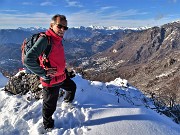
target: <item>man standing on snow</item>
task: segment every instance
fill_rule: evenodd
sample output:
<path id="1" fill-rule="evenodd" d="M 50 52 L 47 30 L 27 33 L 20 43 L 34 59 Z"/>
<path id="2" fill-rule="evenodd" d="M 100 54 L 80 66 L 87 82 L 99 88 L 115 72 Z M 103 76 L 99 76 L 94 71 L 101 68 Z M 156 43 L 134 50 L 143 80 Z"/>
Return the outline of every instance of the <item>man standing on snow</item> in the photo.
<path id="1" fill-rule="evenodd" d="M 73 80 L 69 79 L 73 77 L 73 72 L 69 72 L 67 76 L 67 71 L 65 68 L 65 59 L 64 48 L 62 42 L 65 31 L 68 30 L 66 16 L 57 14 L 52 17 L 52 19 L 50 24 L 50 28 L 44 33 L 48 36 L 46 37 L 44 36 L 40 37 L 36 42 L 31 49 L 26 55 L 24 61 L 25 66 L 34 73 L 38 75 L 40 77 L 41 83 L 43 86 L 43 105 L 42 109 L 43 123 L 45 129 L 47 130 L 51 130 L 54 126 L 54 121 L 52 118 L 53 113 L 55 112 L 60 88 L 66 90 L 66 94 L 64 99 L 63 104 L 67 105 L 71 104 L 74 98 L 76 90 L 76 85 Z M 47 47 L 49 42 L 47 37 L 51 37 L 50 38 L 51 48 L 51 50 L 48 57 L 49 68 L 44 68 L 43 57 L 42 55 L 45 50 Z M 37 61 L 38 58 L 40 61 L 40 65 Z"/>

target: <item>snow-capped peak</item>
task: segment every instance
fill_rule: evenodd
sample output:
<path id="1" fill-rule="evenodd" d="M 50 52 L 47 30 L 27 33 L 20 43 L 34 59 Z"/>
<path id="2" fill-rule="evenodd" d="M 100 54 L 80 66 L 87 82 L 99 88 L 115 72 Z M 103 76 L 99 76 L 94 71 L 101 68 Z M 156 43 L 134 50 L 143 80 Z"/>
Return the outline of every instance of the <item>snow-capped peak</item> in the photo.
<path id="1" fill-rule="evenodd" d="M 113 26 L 107 26 L 109 27 L 103 26 L 96 26 L 90 25 L 92 26 L 88 26 L 93 29 L 98 29 L 111 30 L 128 30 L 126 29 L 135 30 L 144 30 L 149 28 L 151 28 L 147 26 L 134 28 L 132 27 L 127 27 Z"/>
<path id="2" fill-rule="evenodd" d="M 40 30 L 45 31 L 46 29 L 46 28 L 35 26 L 37 27 L 31 27 L 27 28 L 19 27 L 16 29 L 27 31 L 34 31 L 38 30 L 39 31 Z"/>

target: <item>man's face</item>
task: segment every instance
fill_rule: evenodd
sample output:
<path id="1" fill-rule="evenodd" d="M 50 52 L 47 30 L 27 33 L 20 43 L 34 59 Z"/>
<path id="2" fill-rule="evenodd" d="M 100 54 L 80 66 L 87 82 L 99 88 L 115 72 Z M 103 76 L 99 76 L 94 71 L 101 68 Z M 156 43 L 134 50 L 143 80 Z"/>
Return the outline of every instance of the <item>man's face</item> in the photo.
<path id="1" fill-rule="evenodd" d="M 60 19 L 58 16 L 56 23 L 53 23 L 51 27 L 52 27 L 53 30 L 58 36 L 63 37 L 65 32 L 66 31 L 68 27 L 67 26 L 67 21 L 65 20 L 60 20 Z"/>

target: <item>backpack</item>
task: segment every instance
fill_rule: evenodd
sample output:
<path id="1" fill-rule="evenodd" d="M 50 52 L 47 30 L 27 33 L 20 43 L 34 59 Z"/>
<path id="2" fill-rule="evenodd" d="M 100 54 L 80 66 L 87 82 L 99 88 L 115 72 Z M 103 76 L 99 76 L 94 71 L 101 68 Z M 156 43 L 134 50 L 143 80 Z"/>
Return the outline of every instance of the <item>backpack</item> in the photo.
<path id="1" fill-rule="evenodd" d="M 24 66 L 24 59 L 28 51 L 30 51 L 30 50 L 36 42 L 40 37 L 46 37 L 48 40 L 48 45 L 43 54 L 42 53 L 43 57 L 43 63 L 46 68 L 46 65 L 45 65 L 48 61 L 47 59 L 49 54 L 51 50 L 51 41 L 50 37 L 45 34 L 45 32 L 39 32 L 41 33 L 34 34 L 30 36 L 31 37 L 25 39 L 23 42 L 23 43 L 21 47 L 22 55 L 22 62 Z M 40 63 L 39 59 L 37 59 L 37 62 Z"/>

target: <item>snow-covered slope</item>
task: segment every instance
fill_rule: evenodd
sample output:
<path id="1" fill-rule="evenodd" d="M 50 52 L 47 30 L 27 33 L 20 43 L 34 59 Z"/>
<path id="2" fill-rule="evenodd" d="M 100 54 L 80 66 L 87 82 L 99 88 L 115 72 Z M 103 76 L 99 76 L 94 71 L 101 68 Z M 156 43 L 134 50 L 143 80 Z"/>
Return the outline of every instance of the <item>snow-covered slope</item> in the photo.
<path id="1" fill-rule="evenodd" d="M 74 79 L 77 85 L 77 91 L 74 103 L 76 106 L 76 108 L 72 110 L 68 110 L 62 111 L 61 106 L 62 98 L 59 98 L 56 111 L 53 116 L 55 120 L 55 129 L 45 134 L 52 135 L 178 135 L 180 132 L 180 128 L 178 124 L 174 123 L 171 119 L 159 114 L 154 111 L 150 109 L 145 108 L 143 100 L 145 98 L 143 94 L 138 90 L 130 85 L 128 88 L 122 87 L 122 82 L 126 82 L 118 78 L 113 81 L 108 83 L 104 83 L 93 81 L 93 82 L 85 80 L 78 74 Z M 36 135 L 40 134 L 41 130 L 42 120 L 41 112 L 42 100 L 38 100 L 26 101 L 26 95 L 22 96 L 18 95 L 11 95 L 0 89 L 0 135 Z M 150 105 L 150 101 L 148 104 Z"/>

